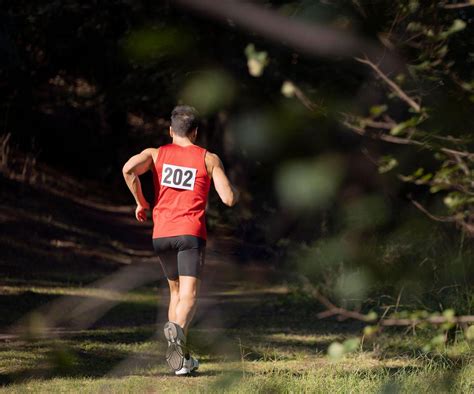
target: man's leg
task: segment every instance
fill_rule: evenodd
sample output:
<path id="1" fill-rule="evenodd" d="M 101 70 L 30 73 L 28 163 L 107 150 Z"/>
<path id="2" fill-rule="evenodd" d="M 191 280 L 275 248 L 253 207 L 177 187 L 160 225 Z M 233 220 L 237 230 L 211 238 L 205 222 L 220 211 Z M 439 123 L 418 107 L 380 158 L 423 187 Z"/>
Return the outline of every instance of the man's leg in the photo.
<path id="1" fill-rule="evenodd" d="M 188 330 L 189 325 L 194 315 L 197 304 L 197 300 L 200 284 L 200 279 L 192 276 L 179 276 L 179 299 L 176 308 L 176 319 L 174 320 L 169 319 L 182 327 L 186 335 Z"/>
<path id="2" fill-rule="evenodd" d="M 176 322 L 177 317 L 176 316 L 176 309 L 178 304 L 179 298 L 179 291 L 180 285 L 179 279 L 174 280 L 168 279 L 168 282 L 170 290 L 170 296 L 168 314 L 168 320 L 174 322 Z"/>
<path id="3" fill-rule="evenodd" d="M 177 375 L 187 374 L 197 369 L 199 365 L 198 361 L 190 356 L 186 344 L 187 331 L 196 309 L 197 300 L 200 284 L 199 278 L 204 261 L 204 253 L 205 241 L 193 236 L 181 236 L 177 239 L 176 247 L 179 251 L 177 254 L 177 259 L 179 276 L 178 299 L 174 313 L 174 320 L 170 319 L 164 326 L 164 332 L 169 344 L 167 354 L 167 362 Z"/>

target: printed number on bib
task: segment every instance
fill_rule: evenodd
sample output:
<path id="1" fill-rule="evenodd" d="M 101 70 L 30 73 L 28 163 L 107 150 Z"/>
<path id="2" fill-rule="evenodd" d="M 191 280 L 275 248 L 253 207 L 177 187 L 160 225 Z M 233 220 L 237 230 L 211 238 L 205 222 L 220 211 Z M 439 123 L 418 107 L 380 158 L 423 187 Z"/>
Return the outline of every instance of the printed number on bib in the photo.
<path id="1" fill-rule="evenodd" d="M 167 164 L 163 164 L 163 167 L 161 181 L 161 185 L 170 187 L 175 188 L 189 190 L 194 190 L 194 186 L 196 177 L 197 169 L 193 168 L 178 166 Z"/>

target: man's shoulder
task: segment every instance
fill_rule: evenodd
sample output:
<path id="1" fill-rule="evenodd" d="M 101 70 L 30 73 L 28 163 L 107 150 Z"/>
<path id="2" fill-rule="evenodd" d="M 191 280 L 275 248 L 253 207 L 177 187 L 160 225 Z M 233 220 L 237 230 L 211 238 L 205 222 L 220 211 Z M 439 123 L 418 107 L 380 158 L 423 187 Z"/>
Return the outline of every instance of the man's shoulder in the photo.
<path id="1" fill-rule="evenodd" d="M 149 148 L 147 148 L 142 151 L 142 154 L 146 154 L 147 155 L 153 159 L 153 161 L 157 161 L 156 160 L 158 154 L 159 148 L 155 148 L 151 147 Z"/>
<path id="2" fill-rule="evenodd" d="M 155 148 L 151 147 L 149 148 L 145 148 L 143 151 L 143 152 L 148 154 L 152 153 L 156 153 L 157 152 L 159 148 Z"/>
<path id="3" fill-rule="evenodd" d="M 207 151 L 206 150 L 205 161 L 206 167 L 209 175 L 212 179 L 212 175 L 215 168 L 219 167 L 221 162 L 219 157 L 217 154 Z"/>
<path id="4" fill-rule="evenodd" d="M 218 155 L 209 151 L 206 151 L 206 161 L 209 160 L 211 162 L 216 162 L 220 161 L 220 159 Z"/>
<path id="5" fill-rule="evenodd" d="M 206 155 L 205 158 L 206 164 L 212 167 L 219 165 L 220 161 L 220 159 L 218 155 L 209 151 L 206 151 Z"/>

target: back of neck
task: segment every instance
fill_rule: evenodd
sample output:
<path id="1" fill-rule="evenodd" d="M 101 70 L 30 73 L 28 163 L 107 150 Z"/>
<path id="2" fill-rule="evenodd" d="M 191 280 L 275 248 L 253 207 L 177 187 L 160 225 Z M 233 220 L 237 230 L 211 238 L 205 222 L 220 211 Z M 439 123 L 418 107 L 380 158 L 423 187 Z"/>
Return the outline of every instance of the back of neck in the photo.
<path id="1" fill-rule="evenodd" d="M 189 138 L 185 137 L 180 137 L 174 136 L 172 142 L 174 144 L 181 146 L 187 146 L 194 145 L 192 141 Z"/>

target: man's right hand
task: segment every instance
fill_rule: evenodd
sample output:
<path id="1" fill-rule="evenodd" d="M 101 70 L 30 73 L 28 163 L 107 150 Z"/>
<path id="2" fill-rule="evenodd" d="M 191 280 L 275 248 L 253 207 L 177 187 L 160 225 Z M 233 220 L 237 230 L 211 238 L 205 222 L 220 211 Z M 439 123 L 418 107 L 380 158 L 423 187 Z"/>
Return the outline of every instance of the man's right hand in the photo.
<path id="1" fill-rule="evenodd" d="M 135 213 L 136 219 L 140 222 L 145 222 L 147 219 L 147 213 L 146 213 L 150 208 L 149 204 L 147 203 L 143 205 L 142 204 L 138 204 L 136 208 Z"/>

